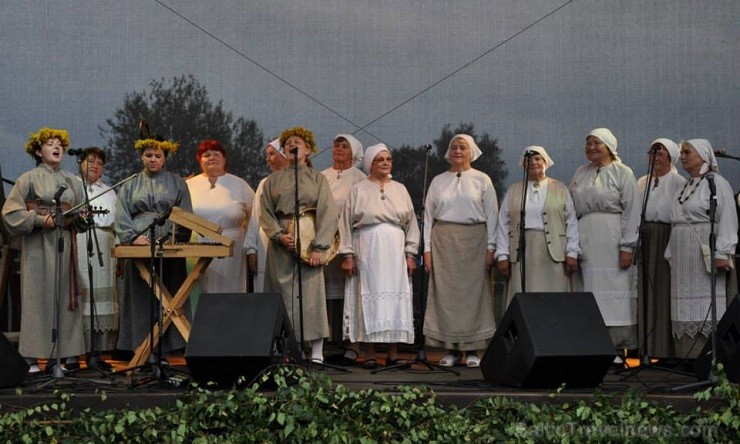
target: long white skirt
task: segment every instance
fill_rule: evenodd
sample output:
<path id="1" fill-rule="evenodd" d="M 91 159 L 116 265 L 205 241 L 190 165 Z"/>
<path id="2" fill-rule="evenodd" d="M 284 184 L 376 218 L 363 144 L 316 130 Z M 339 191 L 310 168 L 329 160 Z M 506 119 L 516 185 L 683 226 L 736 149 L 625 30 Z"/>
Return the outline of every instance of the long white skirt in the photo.
<path id="1" fill-rule="evenodd" d="M 666 256 L 671 265 L 671 313 L 672 333 L 674 338 L 678 339 L 685 335 L 693 339 L 698 334 L 708 337 L 711 330 L 709 313 L 711 302 L 711 277 L 705 268 L 700 239 L 704 240 L 708 243 L 710 228 L 709 223 L 698 223 L 691 226 L 687 224 L 675 224 L 672 229 Z M 722 317 L 726 309 L 726 273 L 718 272 L 716 279 L 716 302 L 717 320 Z"/>
<path id="2" fill-rule="evenodd" d="M 352 342 L 413 343 L 414 339 L 412 296 L 410 280 L 408 276 L 404 249 L 405 243 L 405 233 L 399 226 L 388 224 L 380 224 L 353 230 L 353 237 L 357 273 L 354 277 L 348 278 L 345 287 L 344 310 L 344 338 Z"/>
<path id="3" fill-rule="evenodd" d="M 602 213 L 591 213 L 583 216 L 579 221 L 579 233 L 582 251 L 581 267 L 584 291 L 593 293 L 607 327 L 635 326 L 637 322 L 636 316 L 637 290 L 637 275 L 635 266 L 630 266 L 627 270 L 619 267 L 619 243 L 621 235 L 620 214 Z"/>

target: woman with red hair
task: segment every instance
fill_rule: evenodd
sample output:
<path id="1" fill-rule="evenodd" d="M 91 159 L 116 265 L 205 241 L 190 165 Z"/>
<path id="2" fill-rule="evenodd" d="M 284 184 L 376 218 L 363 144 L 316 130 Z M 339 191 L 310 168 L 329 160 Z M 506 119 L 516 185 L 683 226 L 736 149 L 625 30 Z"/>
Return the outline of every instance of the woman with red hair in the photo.
<path id="1" fill-rule="evenodd" d="M 247 266 L 246 255 L 242 248 L 254 198 L 254 192 L 246 181 L 226 171 L 226 151 L 218 140 L 204 140 L 200 145 L 196 153 L 196 158 L 203 172 L 187 180 L 187 184 L 191 197 L 194 214 L 217 224 L 223 228 L 222 234 L 234 240 L 235 249 L 232 257 L 218 258 L 213 260 L 200 282 L 201 293 L 245 293 L 247 289 Z M 198 236 L 196 242 L 204 242 L 208 240 Z M 197 305 L 197 301 L 191 301 L 191 306 Z"/>

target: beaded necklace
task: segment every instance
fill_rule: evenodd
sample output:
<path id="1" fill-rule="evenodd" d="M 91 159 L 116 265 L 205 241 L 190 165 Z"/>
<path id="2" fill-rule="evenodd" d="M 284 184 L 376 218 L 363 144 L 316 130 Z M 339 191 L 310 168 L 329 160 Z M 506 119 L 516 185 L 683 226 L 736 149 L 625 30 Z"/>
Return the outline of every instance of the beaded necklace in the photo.
<path id="1" fill-rule="evenodd" d="M 698 188 L 701 181 L 704 177 L 702 174 L 694 183 L 694 177 L 685 182 L 678 196 L 678 201 L 681 206 L 695 193 Z M 684 193 L 689 185 L 693 185 L 691 191 L 688 195 L 684 197 Z"/>

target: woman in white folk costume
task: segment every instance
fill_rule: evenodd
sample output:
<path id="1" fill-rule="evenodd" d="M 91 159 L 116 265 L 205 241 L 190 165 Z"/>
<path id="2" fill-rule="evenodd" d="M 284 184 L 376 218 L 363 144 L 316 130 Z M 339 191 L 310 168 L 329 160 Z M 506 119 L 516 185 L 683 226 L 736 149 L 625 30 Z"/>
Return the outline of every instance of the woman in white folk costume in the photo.
<path id="1" fill-rule="evenodd" d="M 58 234 L 54 221 L 54 198 L 62 186 L 66 188 L 58 198 L 64 210 L 84 202 L 84 192 L 81 181 L 73 174 L 61 168 L 61 163 L 70 142 L 67 130 L 42 128 L 36 133 L 32 133 L 24 148 L 36 163 L 36 167 L 20 176 L 8 196 L 2 209 L 3 222 L 9 234 L 21 237 L 21 327 L 18 352 L 31 364 L 29 373 L 39 373 L 37 358 L 52 359 L 58 355 L 64 358 L 79 356 L 85 352 L 82 313 L 78 308 L 77 290 L 75 286 L 76 271 L 72 268 L 76 261 L 73 249 L 73 225 L 65 220 L 62 235 L 65 248 L 61 268 L 61 275 L 57 276 Z M 55 287 L 57 277 L 61 296 L 58 308 L 59 317 L 58 342 L 52 341 L 52 330 L 55 325 Z"/>
<path id="2" fill-rule="evenodd" d="M 554 164 L 544 147 L 539 146 L 529 146 L 524 149 L 520 164 L 523 168 L 528 165 L 524 228 L 526 248 L 524 253 L 526 270 L 525 284 L 527 292 L 572 292 L 571 276 L 578 268 L 578 258 L 581 252 L 579 244 L 578 225 L 573 202 L 566 186 L 560 181 L 547 177 L 546 170 Z M 521 292 L 521 271 L 519 253 L 519 247 L 521 216 L 522 182 L 518 182 L 509 187 L 499 212 L 496 242 L 497 267 L 503 276 L 508 279 L 506 294 L 508 306 L 515 294 Z"/>
<path id="3" fill-rule="evenodd" d="M 429 273 L 429 281 L 426 311 L 423 328 L 426 345 L 449 349 L 439 363 L 443 366 L 452 366 L 461 362 L 463 352 L 467 352 L 466 364 L 471 367 L 478 367 L 482 356 L 495 332 L 493 297 L 488 281 L 495 258 L 495 234 L 497 222 L 498 200 L 490 176 L 472 168 L 471 163 L 483 154 L 471 136 L 457 133 L 451 140 L 444 158 L 450 163 L 450 169 L 434 178 L 431 182 L 425 202 L 424 255 L 425 270 Z"/>
<path id="4" fill-rule="evenodd" d="M 583 291 L 593 293 L 609 332 L 616 350 L 621 351 L 637 348 L 636 309 L 636 267 L 632 265 L 633 252 L 637 239 L 637 222 L 634 218 L 633 206 L 635 202 L 635 180 L 632 170 L 621 161 L 617 154 L 617 139 L 608 128 L 595 128 L 586 138 L 585 154 L 589 162 L 576 170 L 569 187 L 579 219 L 579 237 L 582 253 L 580 265 L 583 279 Z M 614 363 L 622 363 L 624 358 L 617 356 Z"/>
<path id="5" fill-rule="evenodd" d="M 716 307 L 717 319 L 721 318 L 734 294 L 727 294 L 725 287 L 729 272 L 734 266 L 732 256 L 736 249 L 738 224 L 732 189 L 728 181 L 717 173 L 717 163 L 711 144 L 706 139 L 694 139 L 680 143 L 680 159 L 684 169 L 691 177 L 673 198 L 670 217 L 672 226 L 669 244 L 665 254 L 671 266 L 671 311 L 672 331 L 676 356 L 696 358 L 709 337 L 711 325 L 709 312 L 711 301 L 711 285 L 709 248 L 710 222 L 709 207 L 712 182 L 716 192 L 716 214 L 714 231 L 716 235 L 716 253 L 714 257 L 717 271 L 716 280 Z"/>
<path id="6" fill-rule="evenodd" d="M 674 357 L 671 329 L 671 280 L 670 265 L 664 257 L 671 231 L 670 217 L 676 194 L 687 180 L 677 173 L 675 165 L 679 158 L 679 149 L 677 143 L 665 138 L 660 138 L 653 141 L 648 152 L 648 161 L 654 166 L 647 203 L 645 207 L 645 220 L 641 236 L 638 260 L 638 318 L 639 340 L 647 339 L 647 344 L 640 344 L 650 357 Z M 637 180 L 636 204 L 632 207 L 640 219 L 648 178 L 646 174 Z M 643 280 L 648 284 L 645 288 Z"/>
<path id="7" fill-rule="evenodd" d="M 260 198 L 266 178 L 260 181 L 255 192 L 250 221 L 245 238 L 244 245 L 248 260 L 249 268 L 254 276 L 253 281 L 253 286 L 254 292 L 259 293 L 263 292 L 264 288 L 266 252 L 269 239 L 261 228 L 259 220 L 260 216 Z M 287 160 L 281 148 L 279 139 L 275 139 L 268 143 L 265 148 L 266 156 L 266 162 L 271 172 L 277 171 L 285 167 Z"/>
<path id="8" fill-rule="evenodd" d="M 155 227 L 154 238 L 150 238 L 150 232 L 147 228 L 159 217 L 176 205 L 188 212 L 192 212 L 191 198 L 185 180 L 178 175 L 164 169 L 167 157 L 177 151 L 179 145 L 155 135 L 148 134 L 148 130 L 142 133 L 142 139 L 135 142 L 135 147 L 143 164 L 143 170 L 130 181 L 122 185 L 119 191 L 116 210 L 115 231 L 121 243 L 149 247 L 152 243 L 172 231 L 172 222 L 167 220 L 164 225 Z M 152 303 L 159 304 L 151 293 L 150 283 L 142 279 L 132 260 L 126 260 L 124 266 L 122 292 L 120 300 L 120 326 L 117 348 L 121 350 L 135 350 L 152 329 L 151 309 Z M 187 277 L 185 260 L 181 258 L 164 258 L 163 269 L 158 271 L 165 287 L 174 295 Z M 161 341 L 162 351 L 167 352 L 183 348 L 186 343 L 174 325 L 165 331 Z M 178 226 L 176 241 L 187 242 L 191 235 L 191 231 Z"/>
<path id="9" fill-rule="evenodd" d="M 344 338 L 354 343 L 365 343 L 365 360 L 362 367 L 370 369 L 377 366 L 374 343 L 390 343 L 385 365 L 392 365 L 398 358 L 397 343 L 413 343 L 414 339 L 412 296 L 410 277 L 415 269 L 420 235 L 412 202 L 405 186 L 391 179 L 392 161 L 391 153 L 383 143 L 368 148 L 364 161 L 365 169 L 370 172 L 368 178 L 354 185 L 348 194 L 340 220 L 340 254 L 343 258 L 341 268 L 349 277 L 345 286 L 344 309 Z"/>
<path id="10" fill-rule="evenodd" d="M 308 157 L 317 151 L 313 133 L 303 127 L 294 127 L 282 132 L 280 142 L 290 162 L 285 168 L 270 175 L 265 182 L 260 201 L 260 225 L 271 242 L 268 247 L 265 269 L 265 291 L 282 294 L 295 334 L 311 344 L 311 360 L 323 361 L 323 340 L 329 335 L 323 269 L 325 255 L 333 243 L 337 230 L 337 212 L 328 182 L 322 174 L 308 165 Z M 295 185 L 298 180 L 298 197 L 299 211 L 315 208 L 315 238 L 309 244 L 310 257 L 307 264 L 295 258 L 296 238 L 287 231 L 295 212 Z M 301 266 L 302 288 L 302 301 L 298 299 L 298 273 L 296 269 Z M 303 308 L 303 331 L 301 331 L 299 307 Z M 295 171 L 293 162 L 297 162 L 297 178 Z M 301 239 L 302 244 L 309 241 Z"/>
<path id="11" fill-rule="evenodd" d="M 100 211 L 93 214 L 94 228 L 103 264 L 98 259 L 92 231 L 77 234 L 78 277 L 80 302 L 83 315 L 84 335 L 87 352 L 115 350 L 117 338 L 119 318 L 116 275 L 117 261 L 110 253 L 116 243 L 116 237 L 113 229 L 117 197 L 115 192 L 102 180 L 106 159 L 105 151 L 97 147 L 85 148 L 85 154 L 80 167 L 92 208 Z M 88 257 L 92 272 L 93 296 L 96 305 L 91 306 L 90 293 L 90 274 L 88 268 Z M 95 350 L 92 349 L 90 330 L 93 323 L 95 328 Z M 92 246 L 89 257 L 88 245 Z"/>
<path id="12" fill-rule="evenodd" d="M 221 143 L 216 140 L 206 140 L 201 142 L 196 153 L 196 159 L 201 167 L 202 173 L 191 178 L 186 181 L 191 197 L 194 214 L 222 227 L 221 234 L 233 240 L 233 256 L 213 259 L 205 274 L 200 279 L 200 293 L 247 293 L 247 259 L 243 247 L 246 231 L 250 218 L 254 192 L 247 182 L 236 176 L 227 172 L 227 154 Z M 213 242 L 213 240 L 194 234 L 196 242 Z M 191 308 L 194 310 L 198 302 L 191 294 L 190 300 Z"/>
<path id="13" fill-rule="evenodd" d="M 359 168 L 363 158 L 363 146 L 352 134 L 339 134 L 334 137 L 332 147 L 332 154 L 333 166 L 322 171 L 330 185 L 338 213 L 342 212 L 346 198 L 354 184 L 363 180 L 367 177 Z M 331 339 L 340 340 L 343 336 L 342 330 L 343 318 L 343 302 L 345 290 L 345 274 L 341 269 L 342 258 L 338 256 L 327 265 L 324 271 L 326 288 L 327 310 L 330 327 Z M 350 348 L 342 355 L 326 357 L 328 363 L 343 365 L 353 365 L 359 351 Z"/>

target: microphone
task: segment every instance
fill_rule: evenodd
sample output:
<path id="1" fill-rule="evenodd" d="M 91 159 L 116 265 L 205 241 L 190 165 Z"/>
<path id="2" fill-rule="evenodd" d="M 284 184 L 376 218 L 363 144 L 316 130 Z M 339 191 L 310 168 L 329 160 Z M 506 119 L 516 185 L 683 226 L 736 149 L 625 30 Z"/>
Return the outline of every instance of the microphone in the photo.
<path id="1" fill-rule="evenodd" d="M 176 200 L 169 208 L 169 209 L 160 215 L 159 215 L 155 221 L 156 225 L 161 226 L 165 224 L 166 220 L 170 217 L 172 210 L 172 208 L 180 205 L 183 196 L 178 194 L 178 196 Z"/>
<path id="2" fill-rule="evenodd" d="M 539 154 L 538 152 L 531 150 L 529 150 L 524 153 L 524 157 L 531 157 Z"/>
<path id="3" fill-rule="evenodd" d="M 723 149 L 717 149 L 719 150 L 714 150 L 714 155 L 717 157 L 727 157 L 727 154 L 725 150 Z"/>
<path id="4" fill-rule="evenodd" d="M 56 202 L 58 203 L 63 193 L 67 188 L 67 186 L 65 185 L 61 185 L 57 192 L 54 194 L 53 198 L 54 202 Z"/>
<path id="5" fill-rule="evenodd" d="M 430 151 L 432 149 L 432 145 L 430 144 L 426 144 L 423 146 L 425 150 Z"/>
<path id="6" fill-rule="evenodd" d="M 172 211 L 172 207 L 169 208 L 169 209 L 158 216 L 154 222 L 156 225 L 160 226 L 164 225 L 167 220 L 170 216 Z"/>
<path id="7" fill-rule="evenodd" d="M 289 151 L 291 154 L 296 155 L 298 151 L 298 147 L 291 147 L 290 146 Z"/>
<path id="8" fill-rule="evenodd" d="M 68 151 L 67 149 L 67 154 L 71 156 L 86 156 L 87 153 L 85 149 L 69 149 Z"/>
<path id="9" fill-rule="evenodd" d="M 705 176 L 708 182 L 710 193 L 710 195 L 715 196 L 716 194 L 715 175 L 712 171 Z"/>

